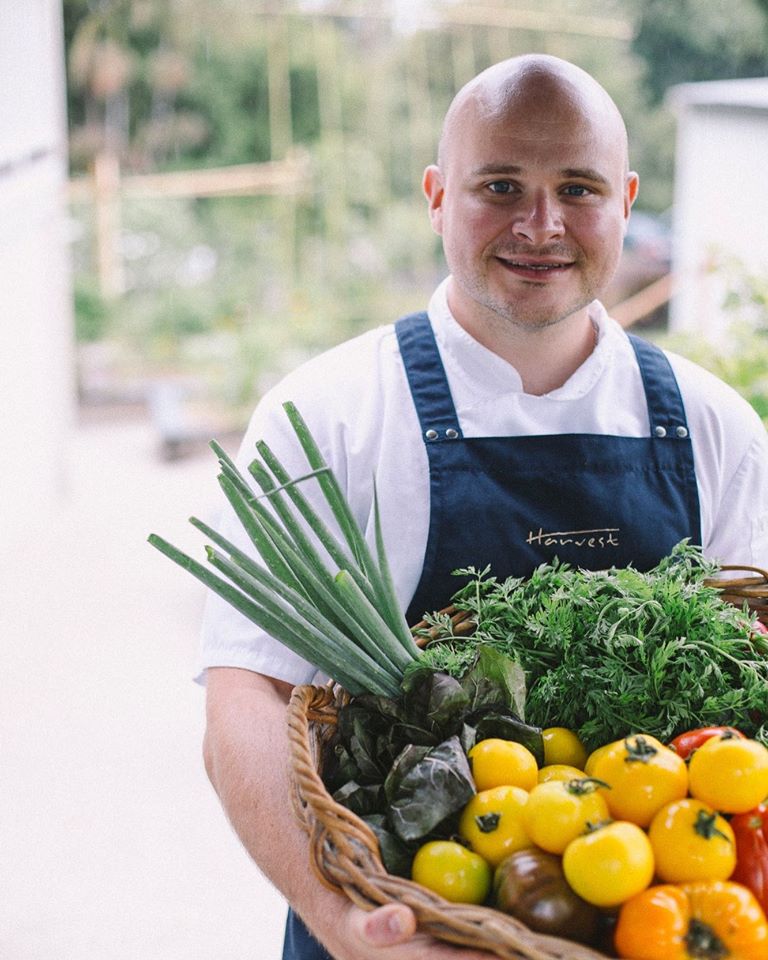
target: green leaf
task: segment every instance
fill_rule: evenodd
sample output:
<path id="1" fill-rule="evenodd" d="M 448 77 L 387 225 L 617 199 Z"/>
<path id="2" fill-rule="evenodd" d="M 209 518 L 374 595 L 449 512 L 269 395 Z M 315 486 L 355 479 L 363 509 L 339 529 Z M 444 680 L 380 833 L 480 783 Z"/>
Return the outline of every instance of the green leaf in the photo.
<path id="1" fill-rule="evenodd" d="M 395 792 L 389 808 L 389 818 L 395 833 L 402 841 L 416 840 L 426 836 L 444 820 L 464 807 L 474 794 L 475 790 L 466 756 L 457 737 L 452 737 L 431 750 L 406 773 Z"/>

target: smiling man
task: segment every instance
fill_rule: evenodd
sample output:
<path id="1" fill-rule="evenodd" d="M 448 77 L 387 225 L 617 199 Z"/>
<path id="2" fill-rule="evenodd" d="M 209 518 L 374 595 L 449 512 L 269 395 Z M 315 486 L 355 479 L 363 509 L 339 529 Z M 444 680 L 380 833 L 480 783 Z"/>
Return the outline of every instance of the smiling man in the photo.
<path id="1" fill-rule="evenodd" d="M 760 418 L 730 388 L 689 362 L 630 336 L 608 317 L 598 298 L 615 272 L 639 180 L 628 165 L 626 132 L 618 110 L 604 90 L 580 68 L 552 57 L 533 55 L 505 61 L 487 70 L 460 91 L 447 114 L 436 165 L 427 168 L 423 183 L 433 227 L 442 238 L 450 274 L 432 295 L 427 310 L 369 332 L 310 361 L 262 398 L 242 445 L 240 463 L 251 462 L 256 439 L 265 438 L 293 476 L 306 469 L 280 404 L 294 401 L 337 476 L 360 526 L 374 541 L 374 477 L 385 541 L 397 593 L 411 623 L 447 604 L 460 583 L 451 571 L 490 564 L 496 577 L 523 576 L 555 557 L 588 569 L 632 565 L 646 570 L 687 537 L 718 561 L 768 565 L 768 444 Z M 437 943 L 417 932 L 411 910 L 396 903 L 366 914 L 316 880 L 310 867 L 307 841 L 294 822 L 288 792 L 285 704 L 293 685 L 313 681 L 316 670 L 213 597 L 207 607 L 202 660 L 208 687 L 207 768 L 229 817 L 255 861 L 292 903 L 283 960 L 484 960 L 485 954 Z M 223 518 L 223 535 L 251 549 L 234 517 Z M 317 511 L 328 512 L 318 494 Z"/>

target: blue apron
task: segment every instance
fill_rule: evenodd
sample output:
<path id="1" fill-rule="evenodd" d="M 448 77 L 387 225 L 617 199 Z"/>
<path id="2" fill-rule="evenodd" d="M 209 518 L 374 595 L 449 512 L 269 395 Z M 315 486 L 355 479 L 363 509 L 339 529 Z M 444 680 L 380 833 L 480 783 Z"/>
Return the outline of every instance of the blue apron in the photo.
<path id="1" fill-rule="evenodd" d="M 428 455 L 430 482 L 430 524 L 422 576 L 407 612 L 408 623 L 418 622 L 425 612 L 445 607 L 462 582 L 451 571 L 472 565 L 481 569 L 490 564 L 495 577 L 528 576 L 536 566 L 555 558 L 589 570 L 631 565 L 642 571 L 654 566 L 682 538 L 701 543 L 699 503 L 693 455 L 682 399 L 672 369 L 660 348 L 629 334 L 644 384 L 650 424 L 649 436 L 641 438 L 582 434 L 464 438 L 432 329 L 425 313 L 405 317 L 396 324 L 398 342 Z M 331 960 L 327 952 L 311 938 L 295 914 L 289 913 L 283 960 Z"/>

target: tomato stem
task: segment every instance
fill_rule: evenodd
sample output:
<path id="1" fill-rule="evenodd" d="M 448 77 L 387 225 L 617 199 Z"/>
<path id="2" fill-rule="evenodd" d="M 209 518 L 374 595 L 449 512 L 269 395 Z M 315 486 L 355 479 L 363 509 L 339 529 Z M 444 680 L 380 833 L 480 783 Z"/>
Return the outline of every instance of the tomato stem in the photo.
<path id="1" fill-rule="evenodd" d="M 688 931 L 684 939 L 688 955 L 696 960 L 724 960 L 730 953 L 723 942 L 709 925 L 693 917 L 690 922 Z"/>
<path id="2" fill-rule="evenodd" d="M 697 814 L 696 820 L 693 826 L 694 830 L 698 835 L 707 840 L 717 836 L 731 843 L 730 837 L 716 826 L 718 815 L 716 812 L 711 812 L 704 810 L 699 810 Z"/>

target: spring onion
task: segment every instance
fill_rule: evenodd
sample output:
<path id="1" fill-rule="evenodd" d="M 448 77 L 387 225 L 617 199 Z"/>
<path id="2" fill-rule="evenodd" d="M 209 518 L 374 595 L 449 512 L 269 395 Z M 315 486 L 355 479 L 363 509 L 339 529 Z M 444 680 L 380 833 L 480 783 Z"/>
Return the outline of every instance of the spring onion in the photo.
<path id="1" fill-rule="evenodd" d="M 258 561 L 195 516 L 189 521 L 213 543 L 206 547 L 207 567 L 156 534 L 149 535 L 149 543 L 186 570 L 251 621 L 345 687 L 353 696 L 365 692 L 396 697 L 406 668 L 420 655 L 398 602 L 384 548 L 377 497 L 373 480 L 375 554 L 370 550 L 337 481 L 298 410 L 291 402 L 283 407 L 310 467 L 301 476 L 291 477 L 265 441 L 257 444 L 258 455 L 247 470 L 262 492 L 258 495 L 218 442 L 210 444 L 219 461 L 219 485 L 257 553 Z M 340 540 L 324 522 L 298 486 L 316 481 L 342 535 Z M 328 568 L 312 538 L 324 548 L 337 572 Z"/>

